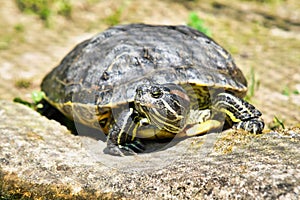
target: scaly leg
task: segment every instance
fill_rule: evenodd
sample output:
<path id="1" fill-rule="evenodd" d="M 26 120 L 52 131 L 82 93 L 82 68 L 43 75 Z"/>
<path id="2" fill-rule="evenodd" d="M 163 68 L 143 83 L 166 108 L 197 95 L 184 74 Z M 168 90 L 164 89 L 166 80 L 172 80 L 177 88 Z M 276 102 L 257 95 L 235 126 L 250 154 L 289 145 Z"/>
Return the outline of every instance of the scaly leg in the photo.
<path id="1" fill-rule="evenodd" d="M 107 137 L 107 146 L 104 150 L 104 154 L 105 153 L 122 156 L 127 155 L 135 155 L 136 153 L 143 152 L 145 149 L 143 145 L 136 137 L 137 129 L 139 128 L 140 124 L 140 117 L 134 110 L 130 108 L 129 110 L 125 110 L 119 115 L 114 124 L 112 124 Z"/>
<path id="2" fill-rule="evenodd" d="M 232 121 L 234 127 L 239 129 L 243 129 L 250 132 L 255 133 L 261 133 L 264 127 L 264 123 L 262 119 L 260 118 L 262 114 L 254 106 L 242 99 L 231 94 L 227 93 L 220 93 L 216 95 L 216 96 L 213 100 L 213 104 L 212 106 L 213 108 L 226 114 L 228 118 Z"/>

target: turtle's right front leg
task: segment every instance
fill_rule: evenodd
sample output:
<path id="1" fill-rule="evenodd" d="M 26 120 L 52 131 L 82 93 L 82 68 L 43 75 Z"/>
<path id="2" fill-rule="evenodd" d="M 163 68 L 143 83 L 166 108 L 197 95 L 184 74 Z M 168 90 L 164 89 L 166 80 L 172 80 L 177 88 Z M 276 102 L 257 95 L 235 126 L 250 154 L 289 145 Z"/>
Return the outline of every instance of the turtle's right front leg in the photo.
<path id="1" fill-rule="evenodd" d="M 244 100 L 229 93 L 219 93 L 215 98 L 213 104 L 213 108 L 226 114 L 228 118 L 233 124 L 234 127 L 239 129 L 243 129 L 250 132 L 255 133 L 260 133 L 263 131 L 264 127 L 264 122 L 261 118 L 262 113 L 258 110 L 252 105 Z"/>
<path id="2" fill-rule="evenodd" d="M 136 136 L 137 131 L 140 125 L 140 117 L 138 113 L 136 112 L 131 108 L 128 110 L 124 110 L 118 117 L 112 125 L 109 131 L 109 133 L 107 139 L 107 146 L 104 150 L 104 153 L 108 153 L 109 154 L 122 156 L 127 155 L 134 155 L 137 153 L 143 152 L 145 150 L 144 146 Z"/>

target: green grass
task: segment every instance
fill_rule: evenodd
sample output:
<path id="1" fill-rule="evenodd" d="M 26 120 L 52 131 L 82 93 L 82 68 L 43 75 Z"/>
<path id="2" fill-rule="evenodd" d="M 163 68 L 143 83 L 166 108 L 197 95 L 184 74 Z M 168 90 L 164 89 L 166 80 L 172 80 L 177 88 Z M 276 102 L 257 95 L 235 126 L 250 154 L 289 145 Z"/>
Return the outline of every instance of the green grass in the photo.
<path id="1" fill-rule="evenodd" d="M 24 32 L 25 28 L 23 24 L 17 24 L 14 26 L 14 30 L 18 33 L 20 33 Z"/>
<path id="2" fill-rule="evenodd" d="M 270 125 L 270 129 L 274 130 L 280 128 L 285 129 L 284 121 L 280 119 L 276 116 L 274 116 L 273 121 L 274 122 Z"/>
<path id="3" fill-rule="evenodd" d="M 107 25 L 112 26 L 119 24 L 121 21 L 121 17 L 123 10 L 123 8 L 119 8 L 115 11 L 114 12 L 114 13 L 104 19 L 104 21 Z"/>
<path id="4" fill-rule="evenodd" d="M 58 0 L 60 1 L 56 1 L 57 7 L 58 7 L 57 12 L 58 14 L 63 16 L 66 17 L 70 18 L 72 13 L 72 6 L 69 0 Z"/>
<path id="5" fill-rule="evenodd" d="M 187 25 L 201 32 L 210 37 L 211 36 L 211 32 L 206 26 L 205 28 L 204 21 L 196 14 L 198 13 L 192 12 L 189 15 L 188 21 Z"/>
<path id="6" fill-rule="evenodd" d="M 282 94 L 286 96 L 289 96 L 293 94 L 295 95 L 299 95 L 300 93 L 297 89 L 294 89 L 294 90 L 290 88 L 287 86 L 286 85 L 282 91 Z"/>
<path id="7" fill-rule="evenodd" d="M 250 73 L 247 77 L 248 85 L 248 90 L 247 94 L 245 98 L 246 101 L 250 101 L 255 94 L 255 91 L 259 88 L 260 82 L 261 81 L 257 80 L 253 66 L 252 68 L 251 66 Z"/>
<path id="8" fill-rule="evenodd" d="M 72 7 L 70 0 L 15 0 L 18 7 L 22 12 L 35 14 L 39 16 L 40 19 L 44 21 L 46 26 L 49 26 L 50 24 L 51 17 L 55 15 L 61 15 L 67 17 L 71 17 Z"/>
<path id="9" fill-rule="evenodd" d="M 0 32 L 0 51 L 4 50 L 8 50 L 13 44 L 19 44 L 25 40 L 23 32 L 24 34 L 25 30 L 25 26 L 23 24 L 19 23 L 13 26 L 13 29 L 4 29 L 5 26 L 1 26 L 1 28 L 0 29 L 4 31 Z"/>
<path id="10" fill-rule="evenodd" d="M 7 35 L 0 37 L 0 50 L 5 50 L 9 49 L 10 46 L 12 42 L 13 38 L 13 36 L 11 35 Z"/>

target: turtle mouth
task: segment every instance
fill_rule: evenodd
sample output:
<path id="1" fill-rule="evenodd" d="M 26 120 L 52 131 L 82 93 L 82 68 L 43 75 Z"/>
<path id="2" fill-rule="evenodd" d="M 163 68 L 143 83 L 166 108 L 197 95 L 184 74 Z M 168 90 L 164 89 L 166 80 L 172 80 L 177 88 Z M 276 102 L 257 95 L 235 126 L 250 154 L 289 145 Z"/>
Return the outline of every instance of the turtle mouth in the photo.
<path id="1" fill-rule="evenodd" d="M 150 107 L 149 109 L 149 105 L 141 103 L 141 101 L 135 101 L 135 109 L 139 112 L 141 116 L 145 117 L 149 120 L 147 121 L 150 121 L 149 113 Z"/>
<path id="2" fill-rule="evenodd" d="M 135 102 L 135 107 L 136 107 L 138 111 L 143 112 L 141 113 L 149 112 L 150 109 L 157 108 L 157 106 L 155 106 L 155 105 L 148 102 L 136 101 Z"/>
<path id="3" fill-rule="evenodd" d="M 143 103 L 145 102 L 139 101 L 135 101 L 135 104 L 139 107 L 144 108 L 142 109 L 147 108 L 156 108 L 158 107 L 153 104 L 148 102 Z"/>

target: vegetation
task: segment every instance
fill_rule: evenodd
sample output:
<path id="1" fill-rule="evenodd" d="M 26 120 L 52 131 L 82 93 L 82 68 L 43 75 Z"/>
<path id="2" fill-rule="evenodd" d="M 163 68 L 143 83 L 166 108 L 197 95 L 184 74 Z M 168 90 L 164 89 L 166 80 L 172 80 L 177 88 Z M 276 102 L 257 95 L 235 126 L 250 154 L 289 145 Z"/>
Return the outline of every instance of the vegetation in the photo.
<path id="1" fill-rule="evenodd" d="M 273 122 L 270 126 L 270 127 L 272 130 L 280 128 L 285 129 L 284 121 L 280 119 L 276 116 L 274 116 L 273 121 Z"/>
<path id="2" fill-rule="evenodd" d="M 6 36 L 2 36 L 0 39 L 0 50 L 4 50 L 9 49 L 9 47 L 11 43 L 12 39 L 12 36 L 10 35 L 4 35 Z"/>
<path id="3" fill-rule="evenodd" d="M 40 91 L 35 91 L 31 93 L 31 96 L 32 102 L 29 102 L 19 97 L 14 98 L 14 102 L 20 103 L 29 107 L 35 110 L 37 110 L 37 109 L 42 107 L 43 105 L 39 102 L 41 102 L 45 95 L 44 92 Z"/>
<path id="4" fill-rule="evenodd" d="M 30 80 L 24 79 L 19 79 L 21 80 L 17 80 L 15 83 L 15 85 L 16 87 L 22 89 L 20 88 L 25 88 L 25 89 L 30 87 L 32 83 L 31 82 Z"/>
<path id="5" fill-rule="evenodd" d="M 40 19 L 41 19 L 45 22 L 46 26 L 50 26 L 50 22 L 51 16 L 56 15 L 61 15 L 67 17 L 71 17 L 72 8 L 71 4 L 69 0 L 16 0 L 16 2 L 19 8 L 22 12 L 31 13 L 38 15 Z"/>
<path id="6" fill-rule="evenodd" d="M 191 12 L 189 15 L 188 21 L 187 25 L 203 33 L 208 36 L 211 36 L 211 31 L 207 28 L 204 26 L 204 21 L 201 19 L 199 17 L 196 12 Z"/>
<path id="7" fill-rule="evenodd" d="M 121 21 L 121 15 L 123 10 L 122 8 L 118 8 L 114 13 L 104 19 L 105 23 L 110 26 L 113 26 L 119 24 Z"/>
<path id="8" fill-rule="evenodd" d="M 251 66 L 250 73 L 247 78 L 248 82 L 248 90 L 247 94 L 245 98 L 245 100 L 250 101 L 251 99 L 255 94 L 255 92 L 258 88 L 260 84 L 259 80 L 257 80 L 255 74 L 253 66 L 252 68 Z"/>
<path id="9" fill-rule="evenodd" d="M 283 90 L 282 93 L 282 94 L 286 96 L 290 96 L 291 94 L 298 95 L 300 94 L 300 92 L 299 91 L 295 89 L 296 90 L 293 90 L 286 86 Z"/>
<path id="10" fill-rule="evenodd" d="M 11 44 L 12 44 L 17 38 L 19 42 L 22 42 L 24 40 L 23 33 L 25 29 L 24 25 L 19 23 L 13 27 L 13 31 L 11 32 L 5 33 L 1 35 L 1 31 L 0 34 L 0 51 L 9 49 Z"/>

